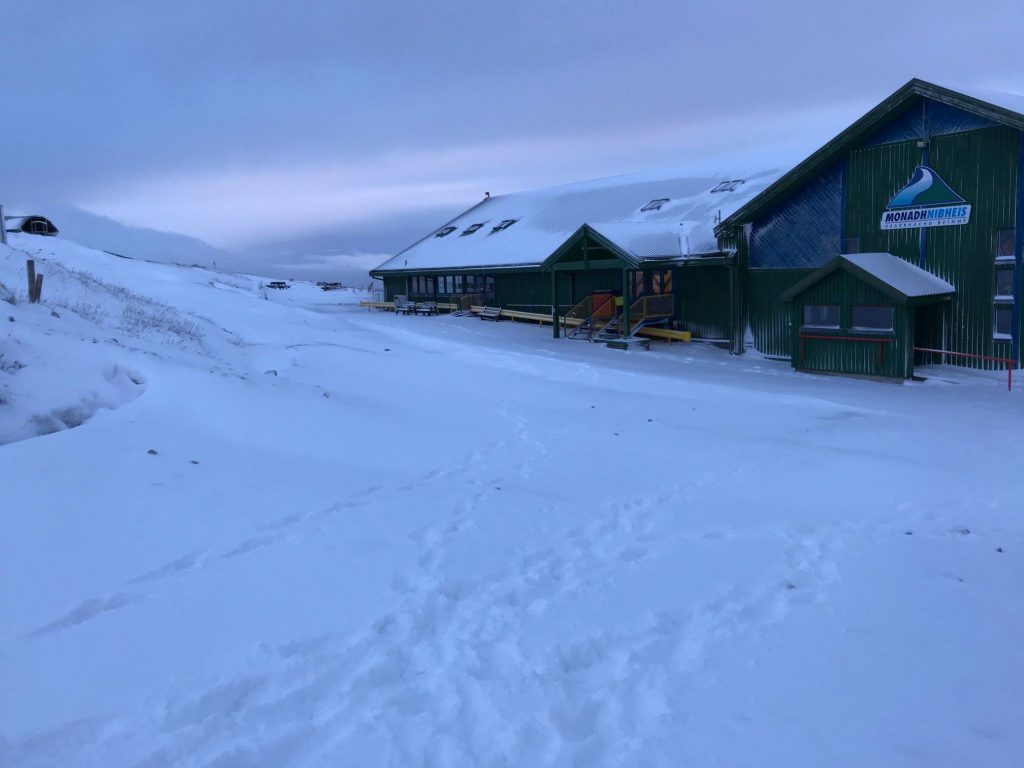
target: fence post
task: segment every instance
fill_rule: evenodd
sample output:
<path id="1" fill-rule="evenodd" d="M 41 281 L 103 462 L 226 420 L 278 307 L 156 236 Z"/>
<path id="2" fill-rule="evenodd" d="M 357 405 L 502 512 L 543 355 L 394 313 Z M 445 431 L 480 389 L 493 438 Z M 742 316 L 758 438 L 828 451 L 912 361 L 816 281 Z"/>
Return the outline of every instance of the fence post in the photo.
<path id="1" fill-rule="evenodd" d="M 26 261 L 28 292 L 29 303 L 35 303 L 35 289 L 36 283 L 35 264 L 34 260 L 30 259 Z"/>
<path id="2" fill-rule="evenodd" d="M 35 297 L 34 302 L 39 303 L 41 296 L 41 292 L 43 281 L 43 274 L 36 274 L 35 293 Z"/>
<path id="3" fill-rule="evenodd" d="M 3 205 L 0 203 L 0 243 L 7 244 L 6 228 L 3 209 Z"/>

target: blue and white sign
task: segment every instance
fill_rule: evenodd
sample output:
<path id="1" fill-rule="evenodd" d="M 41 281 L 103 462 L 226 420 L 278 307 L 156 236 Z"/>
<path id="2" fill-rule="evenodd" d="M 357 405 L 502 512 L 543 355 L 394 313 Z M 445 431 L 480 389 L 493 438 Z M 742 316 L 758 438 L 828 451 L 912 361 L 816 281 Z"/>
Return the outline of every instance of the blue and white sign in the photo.
<path id="1" fill-rule="evenodd" d="M 893 196 L 881 217 L 881 229 L 885 230 L 959 225 L 968 224 L 972 207 L 959 195 L 929 166 L 917 166 L 910 181 Z"/>

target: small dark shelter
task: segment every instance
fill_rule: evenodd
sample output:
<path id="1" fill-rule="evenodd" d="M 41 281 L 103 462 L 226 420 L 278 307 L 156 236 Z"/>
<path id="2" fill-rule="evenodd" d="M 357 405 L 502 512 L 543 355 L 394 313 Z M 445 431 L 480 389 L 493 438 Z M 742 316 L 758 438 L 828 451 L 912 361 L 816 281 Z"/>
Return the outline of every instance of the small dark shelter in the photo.
<path id="1" fill-rule="evenodd" d="M 6 232 L 34 234 L 49 236 L 57 235 L 59 231 L 52 221 L 40 215 L 11 215 L 4 217 L 4 227 Z"/>
<path id="2" fill-rule="evenodd" d="M 916 348 L 941 348 L 942 340 L 925 339 L 915 330 L 943 326 L 930 321 L 930 314 L 944 311 L 956 289 L 948 282 L 891 253 L 858 253 L 839 255 L 781 294 L 781 299 L 791 305 L 792 365 L 799 370 L 907 378 L 913 375 Z"/>

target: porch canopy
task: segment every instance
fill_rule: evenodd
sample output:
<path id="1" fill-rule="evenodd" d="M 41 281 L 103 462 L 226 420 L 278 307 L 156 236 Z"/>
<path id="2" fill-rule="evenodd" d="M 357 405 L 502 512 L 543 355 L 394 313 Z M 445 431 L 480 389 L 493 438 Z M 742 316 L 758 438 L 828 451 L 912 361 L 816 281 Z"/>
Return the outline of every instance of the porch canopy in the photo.
<path id="1" fill-rule="evenodd" d="M 837 270 L 845 271 L 877 289 L 899 304 L 912 305 L 941 301 L 955 293 L 955 286 L 908 261 L 886 252 L 875 253 L 841 254 L 782 293 L 781 297 L 783 301 L 789 302 Z"/>
<path id="2" fill-rule="evenodd" d="M 622 275 L 616 282 L 623 298 L 624 327 L 630 327 L 630 306 L 632 302 L 630 272 L 645 269 L 664 269 L 692 263 L 721 265 L 727 262 L 733 255 L 720 252 L 709 228 L 692 222 L 663 221 L 659 222 L 616 222 L 583 224 L 540 265 L 541 270 L 551 274 L 553 332 L 558 335 L 559 304 L 559 274 L 571 274 L 617 271 Z M 578 298 L 570 295 L 570 304 Z"/>

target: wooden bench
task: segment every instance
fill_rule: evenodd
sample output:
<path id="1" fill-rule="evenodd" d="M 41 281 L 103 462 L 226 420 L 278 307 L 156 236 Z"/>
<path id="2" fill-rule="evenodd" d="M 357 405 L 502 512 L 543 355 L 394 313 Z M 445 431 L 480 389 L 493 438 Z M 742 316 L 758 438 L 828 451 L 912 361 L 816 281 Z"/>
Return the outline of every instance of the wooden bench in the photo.
<path id="1" fill-rule="evenodd" d="M 396 301 L 394 305 L 394 311 L 398 314 L 406 314 L 406 315 L 414 313 L 416 309 L 416 305 L 411 302 L 400 302 Z"/>
<path id="2" fill-rule="evenodd" d="M 416 315 L 422 315 L 426 316 L 438 314 L 438 306 L 436 302 L 424 302 L 416 304 L 414 311 Z"/>
<path id="3" fill-rule="evenodd" d="M 487 306 L 482 308 L 479 314 L 480 319 L 498 321 L 501 319 L 501 313 L 502 311 L 500 307 L 491 307 Z"/>

